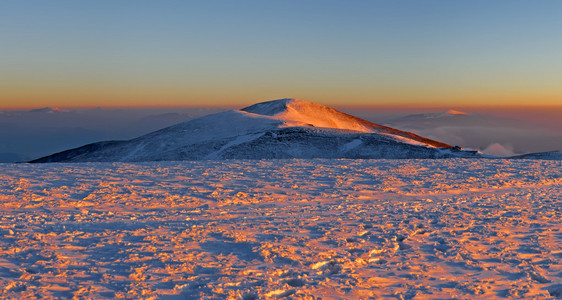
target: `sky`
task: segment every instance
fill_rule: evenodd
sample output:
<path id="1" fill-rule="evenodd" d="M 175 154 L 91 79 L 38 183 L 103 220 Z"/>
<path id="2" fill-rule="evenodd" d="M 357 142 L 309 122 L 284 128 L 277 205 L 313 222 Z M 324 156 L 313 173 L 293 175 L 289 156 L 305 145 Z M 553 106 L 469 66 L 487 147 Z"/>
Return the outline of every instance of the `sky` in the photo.
<path id="1" fill-rule="evenodd" d="M 483 0 L 461 1 L 333 1 L 329 0 L 245 1 L 117 1 L 7 0 L 0 3 L 0 109 L 51 107 L 97 107 L 234 106 L 287 97 L 299 98 L 328 105 L 381 106 L 434 106 L 455 107 L 478 106 L 562 106 L 562 1 L 493 1 Z"/>

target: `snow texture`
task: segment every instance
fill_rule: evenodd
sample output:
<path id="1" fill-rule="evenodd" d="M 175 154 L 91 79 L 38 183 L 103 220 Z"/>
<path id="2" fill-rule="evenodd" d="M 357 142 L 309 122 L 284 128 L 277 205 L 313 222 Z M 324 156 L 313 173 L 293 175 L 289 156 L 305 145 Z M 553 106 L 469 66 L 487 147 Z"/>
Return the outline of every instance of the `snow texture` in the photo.
<path id="1" fill-rule="evenodd" d="M 330 160 L 250 160 L 136 163 L 0 164 L 0 298 L 175 299 L 274 299 L 281 298 L 306 299 L 429 298 L 452 299 L 526 298 L 555 299 L 562 297 L 562 162 L 555 160 Z M 358 145 L 355 139 L 346 145 L 351 148 Z"/>

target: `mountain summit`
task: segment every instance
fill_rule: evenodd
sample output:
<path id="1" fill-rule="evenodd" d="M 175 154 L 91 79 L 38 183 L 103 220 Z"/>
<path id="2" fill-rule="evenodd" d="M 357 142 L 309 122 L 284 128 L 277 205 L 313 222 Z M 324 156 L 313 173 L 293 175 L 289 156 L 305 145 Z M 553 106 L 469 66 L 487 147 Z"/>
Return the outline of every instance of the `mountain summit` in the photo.
<path id="1" fill-rule="evenodd" d="M 344 130 L 350 130 L 365 133 L 378 133 L 408 140 L 413 143 L 422 143 L 430 146 L 447 148 L 451 147 L 450 145 L 421 137 L 412 133 L 372 123 L 354 116 L 343 113 L 329 107 L 319 104 L 307 101 L 296 99 L 289 98 L 259 103 L 242 109 L 242 111 L 271 117 L 285 122 L 286 126 L 306 126 L 328 128 Z"/>
<path id="2" fill-rule="evenodd" d="M 154 161 L 177 160 L 228 159 L 301 158 L 431 158 L 476 156 L 473 152 L 463 151 L 458 148 L 422 137 L 412 133 L 376 124 L 338 111 L 324 105 L 296 99 L 282 99 L 254 104 L 240 110 L 233 110 L 209 115 L 177 124 L 127 141 L 113 141 L 99 142 L 68 150 L 38 159 L 31 162 L 74 162 L 97 161 Z"/>

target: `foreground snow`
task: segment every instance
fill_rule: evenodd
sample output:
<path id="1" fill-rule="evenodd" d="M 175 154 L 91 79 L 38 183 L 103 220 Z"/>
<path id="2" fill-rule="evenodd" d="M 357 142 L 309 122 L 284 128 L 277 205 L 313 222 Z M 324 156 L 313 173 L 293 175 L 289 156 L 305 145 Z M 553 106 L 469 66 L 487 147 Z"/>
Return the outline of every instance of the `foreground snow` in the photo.
<path id="1" fill-rule="evenodd" d="M 242 297 L 246 299 L 286 297 L 340 299 L 377 297 L 400 298 L 454 298 L 525 297 L 562 298 L 562 193 L 561 161 L 448 159 L 444 160 L 311 160 L 213 161 L 126 164 L 116 163 L 52 164 L 41 165 L 0 164 L 0 297 L 19 298 L 29 297 L 150 298 L 178 299 Z"/>

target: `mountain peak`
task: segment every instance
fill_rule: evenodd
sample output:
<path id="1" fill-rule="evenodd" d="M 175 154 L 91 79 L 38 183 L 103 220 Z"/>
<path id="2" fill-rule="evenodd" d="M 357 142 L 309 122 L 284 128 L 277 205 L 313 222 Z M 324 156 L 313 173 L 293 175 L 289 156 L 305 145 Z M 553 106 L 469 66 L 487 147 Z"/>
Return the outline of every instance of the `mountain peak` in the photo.
<path id="1" fill-rule="evenodd" d="M 402 131 L 392 128 L 376 124 L 336 110 L 321 104 L 293 98 L 287 98 L 276 100 L 258 103 L 242 109 L 241 111 L 282 121 L 285 127 L 314 127 L 327 128 L 365 133 L 377 133 L 385 135 L 391 135 L 396 138 L 403 139 L 411 143 L 419 143 L 436 147 L 452 147 L 449 145 L 421 137 L 409 132 Z"/>
<path id="2" fill-rule="evenodd" d="M 301 102 L 313 104 L 314 103 L 310 102 L 293 98 L 285 98 L 281 99 L 262 102 L 258 103 L 247 107 L 240 110 L 247 112 L 260 115 L 273 116 L 283 112 L 287 111 L 288 107 L 292 106 L 293 103 Z"/>
<path id="3" fill-rule="evenodd" d="M 460 111 L 452 109 L 451 109 L 445 113 L 448 115 L 467 115 L 467 113 Z"/>
<path id="4" fill-rule="evenodd" d="M 33 109 L 29 110 L 29 112 L 34 113 L 50 113 L 55 112 L 55 109 L 54 109 L 50 107 L 42 107 L 44 108 Z"/>
<path id="5" fill-rule="evenodd" d="M 270 117 L 282 121 L 287 127 L 294 126 L 319 127 L 358 131 L 361 132 L 372 132 L 372 127 L 363 120 L 346 114 L 321 104 L 293 98 L 287 98 L 276 100 L 258 103 L 240 110 L 245 112 Z"/>
<path id="6" fill-rule="evenodd" d="M 34 113 L 48 113 L 50 114 L 60 112 L 64 112 L 64 110 L 60 108 L 56 107 L 55 108 L 47 107 L 43 107 L 45 108 L 32 109 L 27 112 Z"/>

